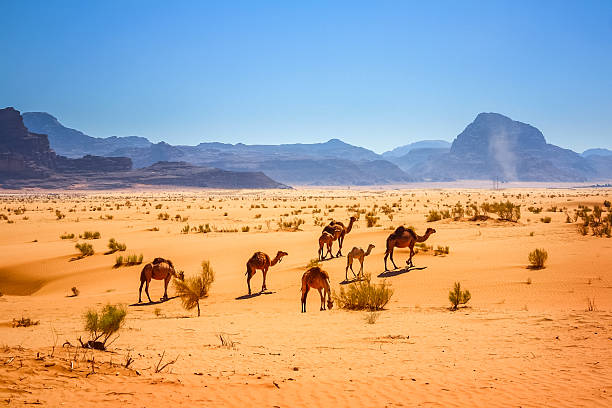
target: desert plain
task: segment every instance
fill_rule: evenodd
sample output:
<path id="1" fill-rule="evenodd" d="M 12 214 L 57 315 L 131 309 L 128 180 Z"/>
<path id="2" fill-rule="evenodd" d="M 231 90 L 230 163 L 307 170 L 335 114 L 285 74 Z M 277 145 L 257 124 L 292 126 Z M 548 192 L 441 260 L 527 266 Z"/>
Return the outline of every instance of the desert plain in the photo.
<path id="1" fill-rule="evenodd" d="M 612 406 L 612 239 L 579 233 L 574 215 L 579 206 L 601 206 L 612 198 L 610 188 L 515 188 L 499 190 L 459 188 L 421 189 L 305 189 L 258 191 L 162 190 L 79 192 L 8 192 L 0 194 L 0 320 L 0 406 L 18 406 L 151 407 L 155 406 L 382 407 L 440 406 L 527 407 L 607 407 Z M 387 282 L 394 292 L 384 310 L 374 313 L 335 308 L 320 312 L 318 292 L 310 291 L 306 313 L 300 313 L 301 276 L 317 253 L 320 230 L 332 219 L 346 223 L 353 214 L 360 217 L 344 240 L 343 255 L 353 247 L 376 246 L 363 265 L 373 282 Z M 168 302 L 137 304 L 141 265 L 114 267 L 116 255 L 143 254 L 144 264 L 156 257 L 168 258 L 188 276 L 198 273 L 203 260 L 208 260 L 216 273 L 209 296 L 201 301 L 201 315 L 183 308 L 170 283 Z M 82 317 L 87 310 L 110 304 L 126 304 L 127 318 L 107 352 L 78 348 L 78 337 L 87 338 Z M 394 259 L 400 269 L 385 273 L 383 260 L 386 237 L 399 225 L 413 226 L 420 235 L 430 226 L 437 231 L 425 243 L 433 248 L 415 254 L 415 268 L 405 269 L 409 249 L 395 249 Z M 518 222 L 500 221 L 495 214 L 471 222 L 469 215 L 427 222 L 430 211 L 451 211 L 454 207 L 508 200 L 522 207 Z M 256 250 L 274 256 L 279 249 L 289 254 L 268 272 L 266 292 L 259 293 L 262 276 L 259 270 L 251 281 L 255 295 L 246 297 L 245 263 Z M 332 290 L 337 294 L 345 277 L 346 256 L 320 262 L 330 276 Z M 471 292 L 471 301 L 451 312 L 448 294 L 456 281 Z M 549 254 L 544 269 L 529 269 L 528 254 L 538 247 Z M 110 237 L 128 246 L 125 252 L 105 255 Z M 92 243 L 95 254 L 79 258 L 75 243 Z M 163 295 L 163 281 L 153 280 L 149 291 L 155 302 Z M 29 318 L 39 324 L 14 328 L 13 319 Z M 86 231 L 100 232 L 100 239 L 78 239 Z M 448 254 L 433 255 L 437 247 L 448 248 Z"/>

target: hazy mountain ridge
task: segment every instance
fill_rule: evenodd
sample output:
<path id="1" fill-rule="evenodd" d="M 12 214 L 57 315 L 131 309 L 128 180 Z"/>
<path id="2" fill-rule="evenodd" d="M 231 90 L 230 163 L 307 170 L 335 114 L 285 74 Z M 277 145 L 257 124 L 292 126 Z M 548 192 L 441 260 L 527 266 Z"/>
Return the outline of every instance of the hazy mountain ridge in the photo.
<path id="1" fill-rule="evenodd" d="M 75 130 L 65 128 L 51 115 L 38 113 L 26 114 L 33 131 L 45 130 L 54 133 L 52 146 L 60 151 L 67 149 L 70 154 L 104 151 L 103 155 L 131 157 L 135 168 L 144 168 L 160 161 L 182 162 L 234 171 L 263 171 L 269 176 L 283 183 L 311 185 L 339 185 L 398 184 L 417 181 L 443 181 L 465 179 L 483 180 L 496 178 L 507 181 L 586 181 L 612 178 L 612 157 L 608 157 L 606 149 L 590 149 L 581 154 L 547 143 L 542 133 L 535 127 L 496 113 L 481 113 L 451 143 L 441 140 L 425 140 L 398 147 L 381 155 L 362 147 L 354 146 L 337 139 L 332 139 L 324 143 L 265 145 L 230 144 L 217 142 L 204 142 L 195 146 L 173 145 L 163 142 L 153 144 L 144 138 L 93 138 Z M 80 142 L 70 145 L 69 138 L 81 138 Z"/>

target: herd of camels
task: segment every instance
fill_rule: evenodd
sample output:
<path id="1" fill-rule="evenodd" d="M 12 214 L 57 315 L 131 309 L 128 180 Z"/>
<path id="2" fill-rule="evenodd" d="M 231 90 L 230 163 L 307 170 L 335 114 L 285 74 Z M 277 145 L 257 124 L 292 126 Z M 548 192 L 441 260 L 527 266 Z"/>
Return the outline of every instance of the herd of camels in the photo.
<path id="1" fill-rule="evenodd" d="M 318 259 L 322 261 L 328 258 L 342 257 L 342 248 L 345 236 L 350 233 L 357 218 L 352 215 L 346 227 L 342 222 L 332 221 L 324 228 L 319 239 Z M 384 259 L 385 271 L 388 271 L 387 260 L 389 258 L 394 268 L 398 269 L 393 259 L 394 248 L 410 248 L 409 259 L 405 262 L 409 268 L 414 266 L 412 260 L 415 253 L 414 249 L 415 243 L 424 242 L 437 230 L 428 227 L 425 234 L 421 236 L 417 235 L 412 229 L 399 226 L 387 238 Z M 302 276 L 301 296 L 302 312 L 306 312 L 306 298 L 310 289 L 317 289 L 321 298 L 320 310 L 330 309 L 334 306 L 331 298 L 330 279 L 328 273 L 317 265 L 308 269 Z M 145 265 L 140 274 L 139 303 L 142 303 L 141 296 L 143 285 L 149 302 L 152 303 L 148 290 L 151 280 L 164 280 L 164 293 L 162 300 L 168 300 L 167 290 L 168 284 L 172 278 L 183 279 L 182 273 L 177 273 L 171 261 L 163 258 L 155 258 L 152 262 Z M 246 264 L 246 271 L 248 292 L 251 296 L 251 289 L 250 282 L 257 270 L 262 270 L 263 280 L 261 292 L 266 292 L 266 277 L 269 268 L 279 263 L 288 253 L 280 250 L 272 260 L 266 253 L 258 251 L 253 254 Z M 345 270 L 345 282 L 348 282 L 348 273 L 349 267 L 355 279 L 363 276 L 363 268 L 364 258 L 369 255 L 375 246 L 371 243 L 366 250 L 355 246 L 347 255 L 347 262 Z M 357 274 L 353 271 L 353 260 L 359 260 L 360 268 Z M 335 257 L 332 253 L 332 244 L 337 241 L 339 247 Z"/>

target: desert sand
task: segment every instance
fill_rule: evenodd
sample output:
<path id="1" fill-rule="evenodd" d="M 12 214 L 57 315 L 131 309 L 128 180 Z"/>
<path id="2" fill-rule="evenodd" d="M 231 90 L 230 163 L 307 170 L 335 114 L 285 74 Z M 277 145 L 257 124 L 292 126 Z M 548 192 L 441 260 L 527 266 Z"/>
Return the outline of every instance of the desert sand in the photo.
<path id="1" fill-rule="evenodd" d="M 473 189 L 394 189 L 258 191 L 135 191 L 123 192 L 5 193 L 0 196 L 0 254 L 0 405 L 41 404 L 45 406 L 128 407 L 178 406 L 363 407 L 403 406 L 564 407 L 607 407 L 612 405 L 612 239 L 578 234 L 576 223 L 565 223 L 579 205 L 597 206 L 612 198 L 611 189 L 547 189 L 534 187 L 499 190 Z M 373 325 L 366 322 L 367 312 L 337 309 L 320 311 L 317 291 L 309 294 L 307 313 L 300 313 L 300 280 L 309 261 L 317 256 L 319 233 L 331 218 L 346 223 L 358 210 L 376 211 L 377 225 L 367 228 L 364 212 L 344 241 L 344 255 L 354 246 L 376 245 L 363 268 L 376 282 L 386 280 L 395 292 Z M 159 256 L 171 259 L 188 276 L 198 273 L 202 260 L 209 260 L 217 276 L 208 298 L 201 300 L 202 314 L 184 310 L 178 298 L 152 305 L 136 305 L 141 265 L 113 268 L 116 254 L 104 255 L 110 237 L 128 245 L 124 254 L 142 254 L 146 263 Z M 414 262 L 418 269 L 396 271 L 382 276 L 386 237 L 399 225 L 414 226 L 420 235 L 430 226 L 438 231 L 425 243 L 450 248 L 448 256 L 434 256 L 432 251 L 416 253 Z M 125 325 L 107 352 L 72 347 L 87 336 L 83 329 L 83 313 L 109 303 L 129 305 Z M 426 222 L 427 213 L 460 203 L 509 200 L 522 206 L 519 222 L 451 220 Z M 267 292 L 247 298 L 246 261 L 258 249 L 272 256 L 280 249 L 290 254 L 268 271 Z M 457 311 L 449 311 L 448 292 L 457 280 L 471 292 L 473 299 Z M 330 275 L 332 290 L 338 292 L 345 273 L 346 257 L 321 262 Z M 75 245 L 84 231 L 100 231 L 101 239 L 89 240 L 96 254 L 78 260 Z M 544 270 L 527 269 L 529 251 L 544 247 L 550 256 Z M 305 220 L 298 230 L 278 230 L 278 220 Z M 25 316 L 41 323 L 28 327 L 12 327 L 12 321 Z M 154 301 L 163 295 L 163 282 L 152 281 L 150 293 Z M 403 268 L 409 249 L 395 249 L 395 262 Z M 191 228 L 204 225 L 229 232 L 196 233 Z M 163 362 L 178 359 L 159 373 L 154 371 L 163 353 Z M 251 282 L 255 294 L 262 285 L 259 270 Z M 122 366 L 128 355 L 135 360 L 127 369 Z M 538 215 L 526 209 L 531 206 L 544 208 Z M 74 239 L 60 239 L 60 235 L 73 233 Z M 78 288 L 80 295 L 70 297 L 72 287 Z M 170 215 L 168 220 L 159 219 L 159 213 Z M 220 335 L 231 343 L 222 346 Z M 551 223 L 540 221 L 549 215 Z M 189 233 L 181 233 L 188 223 Z"/>

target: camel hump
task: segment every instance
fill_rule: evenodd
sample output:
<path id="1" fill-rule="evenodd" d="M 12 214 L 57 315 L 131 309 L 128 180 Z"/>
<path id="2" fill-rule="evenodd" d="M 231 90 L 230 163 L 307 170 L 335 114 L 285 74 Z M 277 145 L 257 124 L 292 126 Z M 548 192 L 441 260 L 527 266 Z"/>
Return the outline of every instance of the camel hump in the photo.
<path id="1" fill-rule="evenodd" d="M 403 226 L 399 226 L 399 228 L 398 226 L 394 232 L 394 235 L 399 235 L 403 234 L 404 230 L 405 232 L 405 227 Z"/>
<path id="2" fill-rule="evenodd" d="M 411 229 L 406 229 L 405 231 L 410 234 L 413 238 L 416 238 L 417 236 L 415 232 Z"/>
<path id="3" fill-rule="evenodd" d="M 155 265 L 163 263 L 167 263 L 170 267 L 174 269 L 173 263 L 168 259 L 163 258 L 159 257 L 156 257 L 152 262 L 153 265 Z"/>

